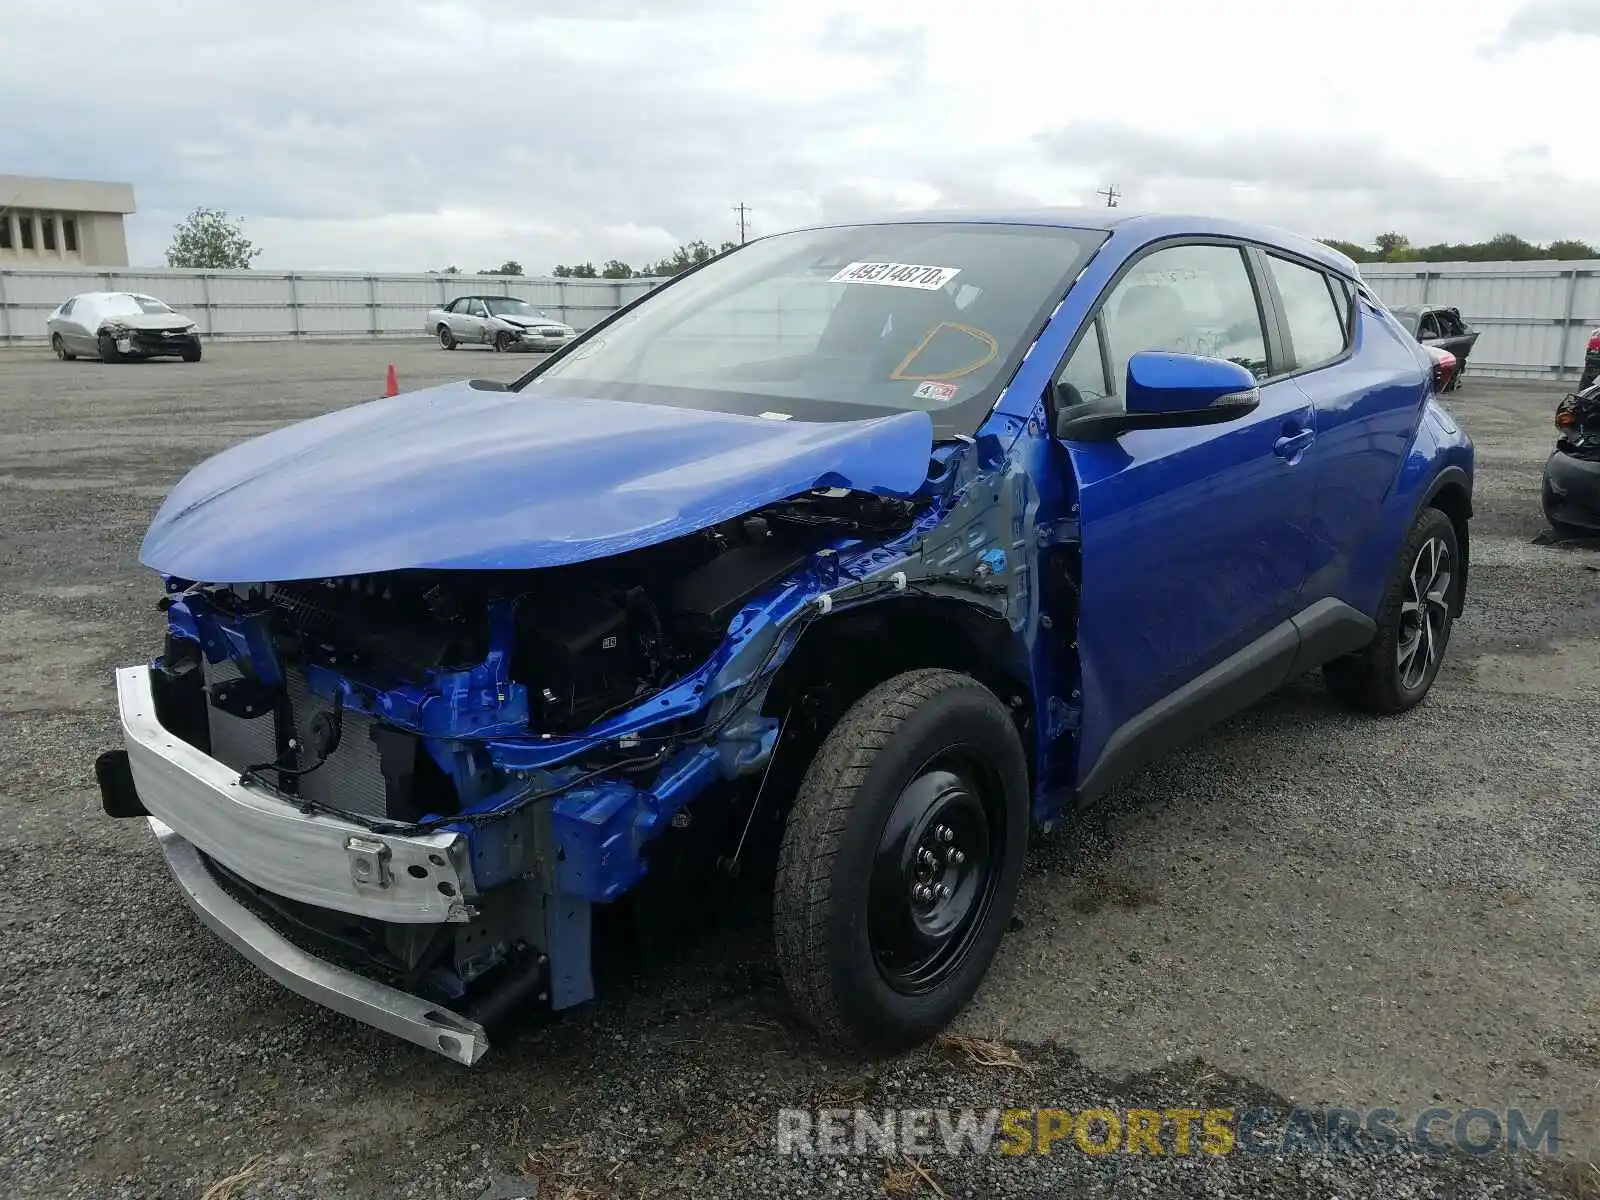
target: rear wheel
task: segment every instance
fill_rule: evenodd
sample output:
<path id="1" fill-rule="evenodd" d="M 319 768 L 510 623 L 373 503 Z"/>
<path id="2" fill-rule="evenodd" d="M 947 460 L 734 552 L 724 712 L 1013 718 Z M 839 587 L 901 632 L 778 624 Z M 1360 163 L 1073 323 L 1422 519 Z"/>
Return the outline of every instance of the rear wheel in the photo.
<path id="1" fill-rule="evenodd" d="M 1381 604 L 1374 639 L 1362 652 L 1324 664 L 1325 684 L 1335 699 L 1354 708 L 1384 714 L 1403 712 L 1420 702 L 1428 693 L 1441 666 L 1450 635 L 1459 581 L 1459 549 L 1453 524 L 1442 511 L 1429 507 L 1419 512 L 1407 536 Z"/>
<path id="2" fill-rule="evenodd" d="M 778 962 L 796 1009 L 821 1035 L 844 1047 L 867 1053 L 891 1053 L 926 1039 L 948 1024 L 968 1002 L 987 971 L 1009 918 L 1020 880 L 1029 818 L 1027 765 L 1020 738 L 1005 706 L 977 681 L 956 672 L 928 669 L 897 675 L 856 702 L 828 735 L 805 775 L 786 825 L 775 886 L 774 919 Z"/>
<path id="3" fill-rule="evenodd" d="M 458 344 L 448 325 L 440 323 L 437 330 L 437 335 L 440 346 L 447 351 L 454 350 Z"/>
<path id="4" fill-rule="evenodd" d="M 61 335 L 53 334 L 51 340 L 52 349 L 57 359 L 63 361 L 75 361 L 76 355 L 67 349 Z"/>
<path id="5" fill-rule="evenodd" d="M 97 336 L 97 345 L 99 356 L 103 362 L 112 363 L 120 361 L 121 356 L 117 348 L 115 341 L 110 334 L 103 332 Z"/>

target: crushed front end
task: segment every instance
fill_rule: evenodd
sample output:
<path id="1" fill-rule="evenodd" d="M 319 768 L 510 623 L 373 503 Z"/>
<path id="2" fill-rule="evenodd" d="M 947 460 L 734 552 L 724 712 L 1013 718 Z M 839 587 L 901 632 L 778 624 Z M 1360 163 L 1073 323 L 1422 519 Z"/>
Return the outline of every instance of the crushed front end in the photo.
<path id="1" fill-rule="evenodd" d="M 756 793 L 782 727 L 765 702 L 773 679 L 808 624 L 829 612 L 930 588 L 999 610 L 1028 603 L 1000 546 L 1011 523 L 1010 505 L 993 506 L 959 535 L 934 535 L 951 509 L 970 511 L 976 492 L 955 487 L 957 453 L 942 487 L 913 502 L 836 489 L 811 492 L 680 538 L 586 563 L 527 570 L 405 570 L 327 579 L 217 585 L 165 576 L 166 646 L 157 661 L 117 673 L 125 745 L 97 765 L 108 813 L 148 818 L 189 903 L 206 923 L 279 982 L 307 997 L 470 1065 L 487 1050 L 489 1029 L 512 1012 L 566 1008 L 592 997 L 591 916 L 641 881 L 655 841 L 707 796 Z"/>

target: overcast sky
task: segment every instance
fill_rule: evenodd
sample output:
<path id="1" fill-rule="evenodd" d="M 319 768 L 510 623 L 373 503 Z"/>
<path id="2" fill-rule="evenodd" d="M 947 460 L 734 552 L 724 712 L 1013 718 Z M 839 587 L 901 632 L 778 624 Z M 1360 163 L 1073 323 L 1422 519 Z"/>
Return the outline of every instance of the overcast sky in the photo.
<path id="1" fill-rule="evenodd" d="M 1537 241 L 1572 235 L 1600 244 L 1600 172 L 1592 82 L 1600 53 L 1600 0 L 1341 0 L 1336 4 L 1303 0 L 990 0 L 961 4 L 892 0 L 842 7 L 825 0 L 584 0 L 555 4 L 477 0 L 278 0 L 256 3 L 8 0 L 0 49 L 0 172 L 132 181 L 140 211 L 128 222 L 132 261 L 159 264 L 176 220 L 200 203 L 241 215 L 268 268 L 480 269 L 513 257 L 535 274 L 563 261 L 619 257 L 637 265 L 691 239 L 735 236 L 734 204 L 749 204 L 754 233 L 899 207 L 1099 203 L 1094 190 L 1116 182 L 1128 208 L 1217 212 L 1363 242 L 1394 228 L 1420 243 L 1514 232 Z"/>

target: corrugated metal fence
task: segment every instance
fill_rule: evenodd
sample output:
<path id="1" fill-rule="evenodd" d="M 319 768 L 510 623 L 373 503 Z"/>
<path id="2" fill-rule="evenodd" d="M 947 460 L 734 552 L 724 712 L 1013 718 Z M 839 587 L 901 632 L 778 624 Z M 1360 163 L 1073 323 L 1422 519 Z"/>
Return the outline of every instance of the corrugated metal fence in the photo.
<path id="1" fill-rule="evenodd" d="M 652 280 L 584 280 L 521 277 L 244 271 L 0 269 L 0 344 L 43 342 L 47 315 L 67 296 L 89 290 L 133 290 L 155 294 L 196 319 L 204 332 L 217 339 L 421 337 L 426 310 L 458 295 L 477 292 L 518 296 L 581 330 L 655 284 Z M 1581 369 L 1589 328 L 1600 326 L 1600 261 L 1573 262 L 1364 264 L 1363 275 L 1388 304 L 1432 302 L 1456 305 L 1468 321 L 1483 332 L 1470 360 L 1474 373 L 1569 379 Z"/>
<path id="2" fill-rule="evenodd" d="M 519 297 L 581 331 L 655 284 L 652 280 L 598 280 L 426 274 L 283 273 L 253 270 L 215 271 L 144 269 L 73 270 L 0 269 L 0 344 L 45 341 L 47 315 L 68 297 L 84 291 L 133 291 L 155 295 L 196 320 L 203 333 L 218 339 L 338 339 L 423 336 L 425 315 L 429 309 L 462 294 L 499 294 Z"/>
<path id="3" fill-rule="evenodd" d="M 1581 372 L 1589 330 L 1600 326 L 1600 260 L 1571 261 L 1362 264 L 1362 275 L 1388 305 L 1435 303 L 1458 307 L 1465 321 L 1482 331 L 1470 357 L 1470 370 L 1476 374 L 1567 379 Z"/>

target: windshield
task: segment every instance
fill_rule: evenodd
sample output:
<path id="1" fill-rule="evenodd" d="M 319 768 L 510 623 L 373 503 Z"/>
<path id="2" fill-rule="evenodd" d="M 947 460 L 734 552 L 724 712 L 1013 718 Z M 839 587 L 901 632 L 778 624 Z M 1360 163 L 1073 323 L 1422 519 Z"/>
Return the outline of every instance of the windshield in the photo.
<path id="1" fill-rule="evenodd" d="M 1107 236 L 1101 231 L 979 223 L 905 223 L 805 230 L 756 241 L 676 281 L 519 382 L 529 390 L 806 420 L 850 419 L 915 408 L 930 411 L 941 437 L 975 430 L 1089 255 Z"/>
<path id="2" fill-rule="evenodd" d="M 512 315 L 546 317 L 548 315 L 542 310 L 537 310 L 531 307 L 528 302 L 520 298 L 506 297 L 486 298 L 485 302 L 491 314 L 496 315 Z"/>
<path id="3" fill-rule="evenodd" d="M 155 298 L 125 294 L 115 294 L 106 297 L 102 304 L 105 315 L 171 314 L 174 310 Z"/>

